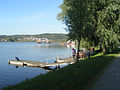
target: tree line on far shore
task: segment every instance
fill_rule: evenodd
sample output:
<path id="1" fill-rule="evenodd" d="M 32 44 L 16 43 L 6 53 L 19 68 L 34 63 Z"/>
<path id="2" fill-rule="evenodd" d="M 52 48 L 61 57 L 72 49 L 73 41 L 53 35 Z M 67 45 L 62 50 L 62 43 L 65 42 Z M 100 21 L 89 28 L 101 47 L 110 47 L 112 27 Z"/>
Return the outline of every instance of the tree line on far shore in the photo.
<path id="1" fill-rule="evenodd" d="M 47 38 L 48 39 L 52 41 L 50 42 L 56 42 L 57 43 L 62 42 L 66 42 L 68 37 L 67 36 L 66 34 L 51 34 L 47 33 L 45 34 L 31 35 L 0 35 L 0 42 L 36 42 L 36 41 L 40 39 L 38 38 Z"/>

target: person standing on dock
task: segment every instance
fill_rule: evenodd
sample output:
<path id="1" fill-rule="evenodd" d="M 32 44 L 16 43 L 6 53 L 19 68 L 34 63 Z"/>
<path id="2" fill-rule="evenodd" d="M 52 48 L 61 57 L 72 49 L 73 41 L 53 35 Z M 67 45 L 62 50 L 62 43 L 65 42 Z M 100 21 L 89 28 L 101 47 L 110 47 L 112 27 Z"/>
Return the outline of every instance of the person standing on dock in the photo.
<path id="1" fill-rule="evenodd" d="M 72 54 L 74 61 L 75 59 L 76 51 L 73 47 L 72 49 Z"/>
<path id="2" fill-rule="evenodd" d="M 19 58 L 15 56 L 15 58 L 18 62 L 19 61 L 21 60 Z"/>

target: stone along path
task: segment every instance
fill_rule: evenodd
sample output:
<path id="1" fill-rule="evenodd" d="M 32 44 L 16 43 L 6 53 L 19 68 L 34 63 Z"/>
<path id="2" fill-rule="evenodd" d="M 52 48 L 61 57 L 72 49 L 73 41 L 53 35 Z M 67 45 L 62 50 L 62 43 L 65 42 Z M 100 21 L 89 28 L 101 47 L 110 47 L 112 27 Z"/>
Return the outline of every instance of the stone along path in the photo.
<path id="1" fill-rule="evenodd" d="M 102 76 L 98 81 L 96 84 L 91 90 L 120 90 L 120 54 L 110 66 L 108 69 Z"/>

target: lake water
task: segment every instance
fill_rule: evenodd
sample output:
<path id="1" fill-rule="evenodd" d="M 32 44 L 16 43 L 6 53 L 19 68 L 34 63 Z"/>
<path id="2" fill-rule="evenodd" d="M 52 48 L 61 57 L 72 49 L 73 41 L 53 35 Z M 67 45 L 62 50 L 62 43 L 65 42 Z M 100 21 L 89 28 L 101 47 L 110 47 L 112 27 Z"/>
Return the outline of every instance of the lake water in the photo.
<path id="1" fill-rule="evenodd" d="M 55 61 L 57 56 L 60 56 L 62 58 L 68 57 L 71 53 L 71 48 L 66 46 L 61 46 L 58 44 L 39 44 L 32 42 L 0 42 L 0 88 L 10 85 L 14 85 L 27 79 L 27 78 L 29 79 L 41 74 L 45 74 L 47 71 L 43 69 L 39 68 L 27 67 L 20 67 L 16 68 L 14 65 L 10 65 L 8 64 L 8 60 L 14 60 L 14 57 L 17 56 L 21 59 L 24 60 L 31 60 L 36 61 L 47 62 L 51 63 Z"/>

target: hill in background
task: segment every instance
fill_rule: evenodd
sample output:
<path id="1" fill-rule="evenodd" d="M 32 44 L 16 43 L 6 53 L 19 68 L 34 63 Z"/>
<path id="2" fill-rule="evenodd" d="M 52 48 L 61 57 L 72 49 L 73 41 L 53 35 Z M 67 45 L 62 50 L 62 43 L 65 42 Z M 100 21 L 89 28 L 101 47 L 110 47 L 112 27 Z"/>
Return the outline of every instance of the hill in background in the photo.
<path id="1" fill-rule="evenodd" d="M 66 42 L 67 40 L 67 34 L 53 34 L 48 33 L 44 34 L 32 35 L 0 35 L 0 42 L 35 42 L 39 40 L 41 38 L 46 38 L 50 40 L 52 42 Z"/>

